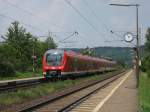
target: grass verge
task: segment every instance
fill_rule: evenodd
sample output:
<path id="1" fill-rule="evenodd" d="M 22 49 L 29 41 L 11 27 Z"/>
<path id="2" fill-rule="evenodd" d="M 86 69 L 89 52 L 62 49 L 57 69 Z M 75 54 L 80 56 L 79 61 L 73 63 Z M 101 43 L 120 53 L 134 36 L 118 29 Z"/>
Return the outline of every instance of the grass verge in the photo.
<path id="1" fill-rule="evenodd" d="M 140 112 L 150 112 L 150 78 L 148 78 L 146 73 L 141 73 L 140 80 L 139 94 L 140 104 Z"/>
<path id="2" fill-rule="evenodd" d="M 38 77 L 43 76 L 41 71 L 39 72 L 34 74 L 31 72 L 15 72 L 17 73 L 13 76 L 9 77 L 0 77 L 0 80 L 7 80 L 18 79 L 27 78 L 34 77 Z"/>

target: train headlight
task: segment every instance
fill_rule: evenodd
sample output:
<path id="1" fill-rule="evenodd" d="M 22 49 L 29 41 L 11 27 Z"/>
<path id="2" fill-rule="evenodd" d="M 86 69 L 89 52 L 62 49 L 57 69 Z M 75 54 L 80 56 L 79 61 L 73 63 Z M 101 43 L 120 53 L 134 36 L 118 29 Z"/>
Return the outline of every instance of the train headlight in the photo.
<path id="1" fill-rule="evenodd" d="M 58 69 L 62 69 L 62 67 L 58 67 Z"/>
<path id="2" fill-rule="evenodd" d="M 43 75 L 46 75 L 46 72 L 43 72 Z"/>

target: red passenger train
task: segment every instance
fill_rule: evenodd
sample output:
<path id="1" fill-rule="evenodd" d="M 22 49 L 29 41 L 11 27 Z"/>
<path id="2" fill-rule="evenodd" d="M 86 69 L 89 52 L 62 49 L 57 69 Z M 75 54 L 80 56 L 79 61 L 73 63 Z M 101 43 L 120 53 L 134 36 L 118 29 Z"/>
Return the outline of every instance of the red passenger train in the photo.
<path id="1" fill-rule="evenodd" d="M 82 74 L 98 72 L 102 72 L 101 71 L 113 69 L 117 62 L 105 59 L 97 58 L 84 55 L 79 54 L 72 51 L 68 51 L 59 49 L 52 49 L 54 50 L 49 50 L 44 54 L 42 62 L 43 68 L 43 74 L 45 78 L 58 77 L 65 76 L 69 76 Z"/>

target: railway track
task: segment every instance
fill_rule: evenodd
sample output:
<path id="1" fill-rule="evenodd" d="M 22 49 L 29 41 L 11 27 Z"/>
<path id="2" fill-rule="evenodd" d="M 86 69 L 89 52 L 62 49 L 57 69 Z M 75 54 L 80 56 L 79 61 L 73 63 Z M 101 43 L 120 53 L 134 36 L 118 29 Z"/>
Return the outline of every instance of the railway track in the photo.
<path id="1" fill-rule="evenodd" d="M 19 105 L 14 108 L 10 108 L 6 111 L 15 112 L 35 112 L 57 112 L 55 111 L 60 112 L 67 111 L 75 105 L 81 102 L 87 98 L 92 94 L 99 90 L 120 77 L 126 73 L 127 72 L 121 72 L 123 73 L 118 73 L 106 75 L 102 75 L 100 79 L 90 81 L 82 83 L 82 84 L 74 86 L 74 87 L 64 89 L 64 90 L 54 93 L 48 96 L 43 97 L 39 99 Z"/>

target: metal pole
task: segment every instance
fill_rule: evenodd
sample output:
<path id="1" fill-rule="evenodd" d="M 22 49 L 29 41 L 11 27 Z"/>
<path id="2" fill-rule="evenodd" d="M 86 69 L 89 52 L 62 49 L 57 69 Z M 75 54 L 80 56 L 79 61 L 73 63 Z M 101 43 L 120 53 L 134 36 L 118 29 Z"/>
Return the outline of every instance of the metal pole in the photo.
<path id="1" fill-rule="evenodd" d="M 35 54 L 34 47 L 34 38 L 33 41 L 33 52 L 32 56 L 33 60 L 33 76 L 35 72 L 35 61 L 34 58 L 35 60 L 34 56 Z"/>
<path id="2" fill-rule="evenodd" d="M 140 58 L 139 53 L 139 47 L 140 49 L 139 44 L 139 30 L 138 26 L 139 28 L 138 21 L 139 21 L 138 18 L 138 10 L 139 4 L 109 4 L 111 5 L 120 6 L 124 6 L 128 7 L 131 6 L 135 6 L 136 8 L 136 32 L 137 30 L 136 34 L 137 32 L 136 37 L 136 52 L 135 50 L 136 54 L 136 65 L 135 74 L 137 78 L 137 87 L 139 87 L 139 71 L 140 73 L 139 66 L 139 62 Z"/>
<path id="3" fill-rule="evenodd" d="M 138 21 L 138 6 L 140 5 L 136 4 L 136 27 L 137 31 L 136 29 L 137 33 L 137 34 L 136 38 L 137 36 L 136 41 L 137 39 L 136 44 L 137 42 L 136 49 L 136 71 L 137 83 L 137 87 L 139 87 L 139 30 L 138 26 L 139 28 Z"/>

